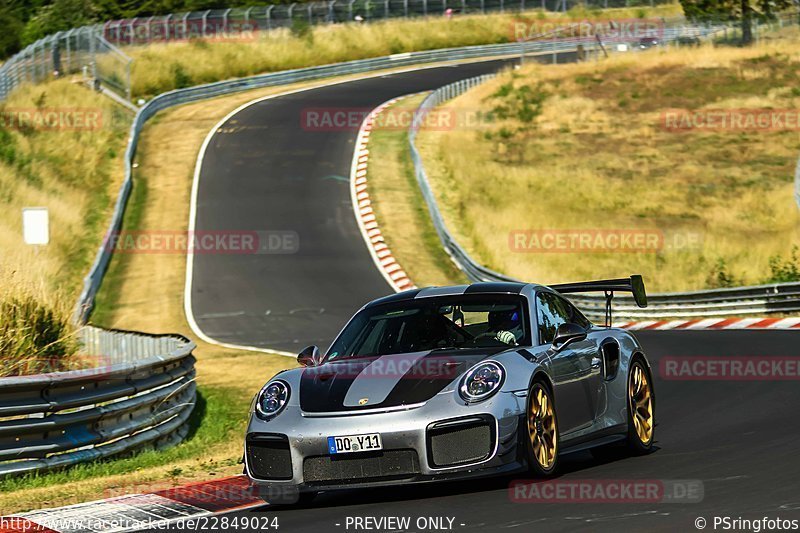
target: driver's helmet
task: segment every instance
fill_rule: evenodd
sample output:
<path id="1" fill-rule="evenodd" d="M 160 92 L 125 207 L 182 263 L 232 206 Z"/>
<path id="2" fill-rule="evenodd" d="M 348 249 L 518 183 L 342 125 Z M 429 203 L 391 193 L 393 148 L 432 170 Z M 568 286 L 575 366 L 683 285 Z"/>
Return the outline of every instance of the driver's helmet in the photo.
<path id="1" fill-rule="evenodd" d="M 519 312 L 516 310 L 511 310 L 509 311 L 492 311 L 488 313 L 488 319 L 489 329 L 493 331 L 508 330 L 516 328 L 519 324 Z"/>

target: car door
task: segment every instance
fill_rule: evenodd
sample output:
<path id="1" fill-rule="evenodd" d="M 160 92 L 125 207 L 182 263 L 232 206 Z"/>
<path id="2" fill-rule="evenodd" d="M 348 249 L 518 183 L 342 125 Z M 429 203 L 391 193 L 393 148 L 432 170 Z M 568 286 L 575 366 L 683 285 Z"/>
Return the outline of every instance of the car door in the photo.
<path id="1" fill-rule="evenodd" d="M 602 363 L 599 357 L 599 348 L 592 337 L 588 337 L 584 340 L 575 342 L 557 352 L 550 350 L 550 369 L 555 389 L 555 402 L 561 434 L 566 434 L 589 426 L 594 420 L 602 384 Z M 585 327 L 589 324 L 568 301 L 554 294 L 540 291 L 537 295 L 537 313 L 540 342 L 544 344 L 551 344 L 557 329 L 561 324 L 572 322 Z"/>

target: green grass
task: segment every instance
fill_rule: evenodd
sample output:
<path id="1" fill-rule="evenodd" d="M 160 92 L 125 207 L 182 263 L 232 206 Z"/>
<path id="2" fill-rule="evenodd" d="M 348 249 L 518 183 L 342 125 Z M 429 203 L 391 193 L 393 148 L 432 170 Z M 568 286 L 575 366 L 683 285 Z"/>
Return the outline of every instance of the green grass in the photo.
<path id="1" fill-rule="evenodd" d="M 408 147 L 408 133 L 406 129 L 376 127 L 371 133 L 369 143 L 370 157 L 368 169 L 368 191 L 377 220 L 381 226 L 404 228 L 385 235 L 386 242 L 398 262 L 406 271 L 412 281 L 419 286 L 466 284 L 466 277 L 453 263 L 442 247 L 432 222 L 428 209 L 417 182 Z M 399 108 L 408 113 L 417 108 L 424 95 L 404 99 L 383 111 L 382 115 L 395 112 Z M 382 119 L 378 116 L 375 123 L 380 124 Z"/>
<path id="2" fill-rule="evenodd" d="M 179 445 L 163 450 L 153 450 L 141 451 L 124 458 L 115 458 L 76 465 L 68 469 L 42 474 L 33 474 L 12 478 L 0 479 L 0 493 L 10 493 L 16 491 L 50 487 L 68 484 L 96 477 L 124 475 L 144 469 L 167 465 L 188 459 L 202 458 L 204 451 L 229 439 L 241 439 L 247 419 L 247 403 L 242 401 L 237 391 L 223 387 L 199 386 L 198 391 L 197 404 L 190 418 L 190 433 L 186 440 Z M 211 461 L 205 467 L 212 469 L 238 464 L 235 456 L 221 461 Z M 183 473 L 182 469 L 171 473 L 176 477 Z"/>
<path id="3" fill-rule="evenodd" d="M 118 308 L 122 291 L 122 286 L 129 270 L 129 262 L 124 254 L 113 254 L 100 288 L 96 296 L 91 318 L 92 322 L 96 324 L 111 324 L 116 309 Z M 141 223 L 148 197 L 148 181 L 139 175 L 134 181 L 125 211 L 121 233 L 137 230 L 141 227 Z"/>

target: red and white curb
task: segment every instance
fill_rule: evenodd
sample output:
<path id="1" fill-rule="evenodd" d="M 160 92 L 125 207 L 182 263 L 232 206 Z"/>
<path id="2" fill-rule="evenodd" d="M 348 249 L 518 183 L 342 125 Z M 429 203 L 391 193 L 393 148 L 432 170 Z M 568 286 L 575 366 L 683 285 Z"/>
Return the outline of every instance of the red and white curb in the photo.
<path id="1" fill-rule="evenodd" d="M 716 318 L 685 320 L 624 322 L 614 323 L 615 327 L 631 330 L 731 330 L 754 329 L 782 330 L 789 329 L 800 329 L 800 318 L 793 317 L 791 318 Z"/>
<path id="2" fill-rule="evenodd" d="M 350 179 L 353 208 L 360 229 L 365 242 L 376 266 L 392 288 L 397 292 L 417 288 L 395 258 L 384 239 L 372 208 L 367 185 L 367 173 L 369 158 L 368 142 L 377 116 L 388 107 L 408 96 L 403 96 L 385 102 L 371 111 L 362 123 L 356 139 Z"/>
<path id="3" fill-rule="evenodd" d="M 257 489 L 251 486 L 246 476 L 240 475 L 207 482 L 194 483 L 184 486 L 166 489 L 147 494 L 132 494 L 58 508 L 40 510 L 9 516 L 0 517 L 0 533 L 32 532 L 30 531 L 63 533 L 84 532 L 120 532 L 163 527 L 171 523 L 264 505 L 264 501 L 259 497 Z"/>

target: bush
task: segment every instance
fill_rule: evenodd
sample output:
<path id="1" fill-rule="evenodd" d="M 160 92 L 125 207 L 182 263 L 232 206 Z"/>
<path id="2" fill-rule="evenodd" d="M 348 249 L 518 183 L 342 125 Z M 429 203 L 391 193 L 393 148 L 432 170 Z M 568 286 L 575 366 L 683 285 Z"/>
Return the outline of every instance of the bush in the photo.
<path id="1" fill-rule="evenodd" d="M 0 297 L 0 328 L 0 376 L 15 376 L 67 370 L 75 367 L 76 361 L 73 357 L 77 350 L 77 343 L 74 337 L 74 331 L 67 318 L 67 314 L 55 305 L 47 304 L 31 293 L 18 293 Z"/>
<path id="2" fill-rule="evenodd" d="M 800 265 L 798 262 L 798 247 L 794 246 L 788 259 L 784 262 L 781 256 L 777 255 L 770 258 L 769 262 L 771 275 L 764 283 L 777 283 L 796 282 L 800 281 Z"/>
<path id="3" fill-rule="evenodd" d="M 711 272 L 707 281 L 709 288 L 728 288 L 740 285 L 740 282 L 732 275 L 728 269 L 727 262 L 720 257 L 715 264 Z"/>

